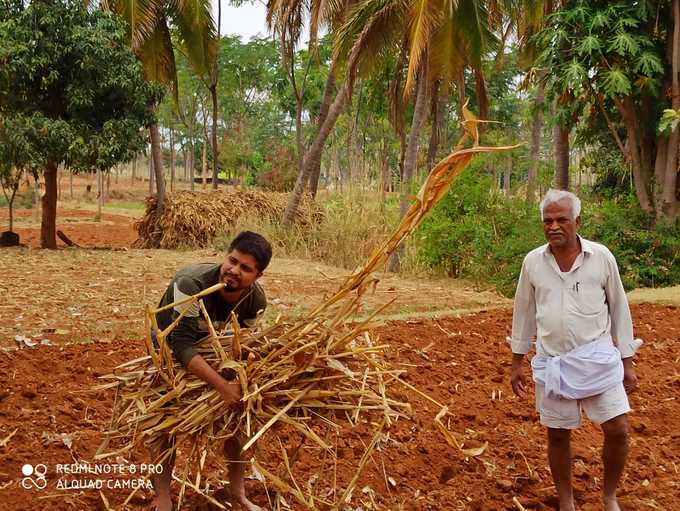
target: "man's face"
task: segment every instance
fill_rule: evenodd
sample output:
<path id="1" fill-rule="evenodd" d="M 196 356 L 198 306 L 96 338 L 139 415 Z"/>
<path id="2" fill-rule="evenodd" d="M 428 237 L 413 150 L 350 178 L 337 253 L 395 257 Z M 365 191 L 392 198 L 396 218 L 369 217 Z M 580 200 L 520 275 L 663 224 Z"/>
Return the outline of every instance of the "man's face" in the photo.
<path id="1" fill-rule="evenodd" d="M 543 211 L 543 227 L 545 236 L 551 248 L 561 248 L 576 243 L 576 234 L 581 224 L 580 217 L 572 218 L 572 213 L 571 206 L 569 201 L 564 200 L 546 205 Z"/>
<path id="2" fill-rule="evenodd" d="M 232 250 L 226 255 L 226 259 L 220 269 L 219 282 L 226 284 L 226 288 L 221 291 L 225 292 L 232 292 L 246 289 L 250 287 L 261 274 L 257 267 L 255 257 L 236 250 Z"/>

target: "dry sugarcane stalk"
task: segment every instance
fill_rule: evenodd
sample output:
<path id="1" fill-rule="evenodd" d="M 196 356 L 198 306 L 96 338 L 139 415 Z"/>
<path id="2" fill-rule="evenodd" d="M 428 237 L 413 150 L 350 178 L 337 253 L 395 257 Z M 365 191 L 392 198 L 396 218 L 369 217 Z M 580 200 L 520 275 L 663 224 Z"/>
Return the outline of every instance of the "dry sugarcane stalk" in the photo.
<path id="1" fill-rule="evenodd" d="M 338 420 L 344 413 L 348 424 L 357 423 L 360 412 L 382 414 L 383 422 L 363 455 L 358 471 L 332 507 L 338 510 L 349 496 L 380 437 L 383 428 L 410 410 L 410 405 L 390 398 L 387 383 L 396 380 L 443 408 L 440 404 L 397 377 L 403 372 L 391 368 L 380 358 L 387 346 L 372 342 L 370 332 L 374 315 L 358 325 L 352 324 L 352 319 L 360 306 L 363 295 L 374 287 L 377 281 L 370 277 L 420 223 L 475 154 L 508 148 L 475 147 L 455 151 L 433 168 L 415 201 L 392 236 L 379 247 L 366 262 L 346 278 L 336 293 L 305 316 L 292 322 L 280 321 L 266 329 L 240 329 L 234 316 L 230 332 L 217 333 L 200 298 L 221 288 L 221 283 L 181 302 L 182 306 L 197 303 L 209 326 L 209 335 L 198 350 L 208 363 L 219 371 L 227 369 L 235 372 L 242 386 L 242 409 L 228 409 L 215 390 L 174 363 L 167 342 L 168 337 L 183 315 L 161 333 L 154 317 L 160 310 L 147 308 L 145 322 L 148 332 L 154 327 L 160 348 L 157 354 L 147 333 L 147 356 L 122 364 L 108 378 L 118 382 L 119 395 L 114 411 L 112 424 L 95 459 L 132 450 L 143 444 L 150 445 L 167 435 L 189 439 L 193 446 L 189 458 L 204 461 L 196 463 L 195 485 L 185 476 L 182 488 L 188 486 L 198 491 L 205 458 L 214 439 L 238 435 L 246 438 L 245 450 L 277 424 L 289 425 L 326 452 L 331 448 L 311 427 L 311 423 L 324 423 L 338 429 Z M 299 503 L 309 509 L 315 509 L 314 501 L 324 501 L 310 493 L 307 497 L 294 481 L 291 468 L 284 459 L 292 485 L 256 464 L 258 471 L 280 491 L 293 495 Z M 168 237 L 176 218 L 154 219 Z M 116 439 L 124 443 L 120 449 L 107 453 L 109 441 Z M 150 232 L 159 230 L 147 218 L 142 228 Z M 194 210 L 187 213 L 192 222 L 204 222 Z M 474 120 L 466 119 L 468 129 L 474 133 L 476 126 Z M 173 446 L 162 455 L 170 456 Z M 147 217 L 156 213 L 149 208 Z M 110 388 L 112 384 L 108 383 L 100 388 Z"/>

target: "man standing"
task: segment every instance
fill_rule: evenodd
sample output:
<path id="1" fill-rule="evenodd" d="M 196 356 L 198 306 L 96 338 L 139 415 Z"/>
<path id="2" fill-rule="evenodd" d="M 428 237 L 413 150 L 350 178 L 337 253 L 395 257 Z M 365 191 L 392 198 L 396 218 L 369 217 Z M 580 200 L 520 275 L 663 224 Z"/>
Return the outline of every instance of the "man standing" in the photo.
<path id="1" fill-rule="evenodd" d="M 540 204 L 544 233 L 548 243 L 530 252 L 524 260 L 515 296 L 511 343 L 512 353 L 511 385 L 518 397 L 526 397 L 526 383 L 522 363 L 536 338 L 536 354 L 531 362 L 536 389 L 536 405 L 541 424 L 548 428 L 548 458 L 554 482 L 559 496 L 560 511 L 575 511 L 571 479 L 570 431 L 580 426 L 582 409 L 594 423 L 600 424 L 604 435 L 603 457 L 604 471 L 603 500 L 605 511 L 620 511 L 615 494 L 624 468 L 628 451 L 628 427 L 627 414 L 630 410 L 627 394 L 635 390 L 637 383 L 632 358 L 642 341 L 633 338 L 632 320 L 614 256 L 607 248 L 576 235 L 580 225 L 580 199 L 570 192 L 550 190 Z"/>
<path id="2" fill-rule="evenodd" d="M 159 308 L 181 300 L 219 283 L 224 283 L 224 288 L 203 298 L 205 308 L 217 329 L 228 321 L 233 311 L 241 326 L 251 326 L 258 313 L 266 308 L 266 299 L 264 291 L 257 281 L 271 260 L 272 250 L 268 240 L 256 233 L 244 230 L 231 243 L 223 263 L 206 263 L 189 266 L 179 270 L 160 301 Z M 208 323 L 203 318 L 198 304 L 194 304 L 166 338 L 175 360 L 191 373 L 208 383 L 218 391 L 227 406 L 233 406 L 242 398 L 239 382 L 226 380 L 206 362 L 197 350 L 197 343 L 209 333 Z M 237 438 L 233 437 L 225 441 L 224 450 L 229 466 L 230 488 L 234 504 L 243 506 L 247 511 L 261 511 L 259 507 L 248 500 L 245 494 L 244 477 L 245 466 L 241 458 L 241 444 Z M 153 482 L 156 493 L 156 511 L 170 511 L 172 507 L 170 485 L 174 459 L 167 459 L 162 463 L 163 471 L 155 476 Z M 189 304 L 176 306 L 158 314 L 157 319 L 160 328 L 165 330 L 184 310 Z M 154 456 L 158 457 L 170 447 L 174 439 L 166 438 L 154 447 Z"/>

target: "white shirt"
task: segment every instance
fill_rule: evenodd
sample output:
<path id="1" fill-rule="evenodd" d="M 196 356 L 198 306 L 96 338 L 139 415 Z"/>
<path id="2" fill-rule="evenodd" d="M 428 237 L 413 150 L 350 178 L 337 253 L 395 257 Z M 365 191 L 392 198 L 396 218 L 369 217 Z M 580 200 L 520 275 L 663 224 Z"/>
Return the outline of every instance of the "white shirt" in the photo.
<path id="1" fill-rule="evenodd" d="M 546 356 L 563 355 L 580 346 L 605 335 L 611 335 L 623 358 L 632 357 L 642 341 L 633 338 L 632 319 L 615 258 L 605 246 L 587 240 L 579 236 L 582 252 L 577 258 L 569 272 L 561 272 L 548 244 L 533 250 L 524 259 L 515 297 L 514 306 L 511 342 L 512 353 L 525 354 L 529 352 L 534 337 Z"/>

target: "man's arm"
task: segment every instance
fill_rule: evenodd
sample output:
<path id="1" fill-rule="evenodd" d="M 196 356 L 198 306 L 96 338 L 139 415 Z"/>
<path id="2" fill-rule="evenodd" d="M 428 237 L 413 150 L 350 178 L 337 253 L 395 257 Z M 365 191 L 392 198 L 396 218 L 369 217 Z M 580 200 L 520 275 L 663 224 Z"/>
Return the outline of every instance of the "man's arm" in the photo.
<path id="1" fill-rule="evenodd" d="M 604 288 L 610 316 L 611 334 L 621 355 L 624 369 L 624 387 L 628 393 L 635 391 L 638 384 L 633 362 L 633 357 L 642 342 L 634 338 L 632 320 L 626 295 L 622 283 L 616 261 L 613 255 L 609 254 L 608 261 L 608 276 Z"/>
<path id="2" fill-rule="evenodd" d="M 530 349 L 532 340 L 536 334 L 536 314 L 535 291 L 528 275 L 527 261 L 525 257 L 519 279 L 514 300 L 512 330 L 510 341 L 512 351 L 511 382 L 514 393 L 523 399 L 526 395 L 526 380 L 523 370 L 523 359 Z"/>
<path id="3" fill-rule="evenodd" d="M 175 359 L 190 372 L 216 389 L 227 405 L 231 405 L 241 399 L 241 390 L 239 382 L 229 382 L 213 369 L 197 351 L 196 341 L 202 335 L 199 329 L 198 322 L 200 315 L 200 306 L 196 303 L 192 305 L 186 304 L 176 306 L 173 311 L 173 317 L 177 317 L 188 307 L 190 308 L 167 338 L 168 344 L 172 351 Z M 197 283 L 190 279 L 180 279 L 173 284 L 173 301 L 179 301 L 185 298 L 199 293 L 201 290 Z"/>
<path id="4" fill-rule="evenodd" d="M 240 383 L 237 381 L 230 382 L 225 379 L 207 363 L 201 355 L 196 354 L 188 361 L 187 370 L 199 378 L 212 386 L 221 396 L 224 401 L 228 406 L 236 403 L 241 399 L 242 395 Z"/>

